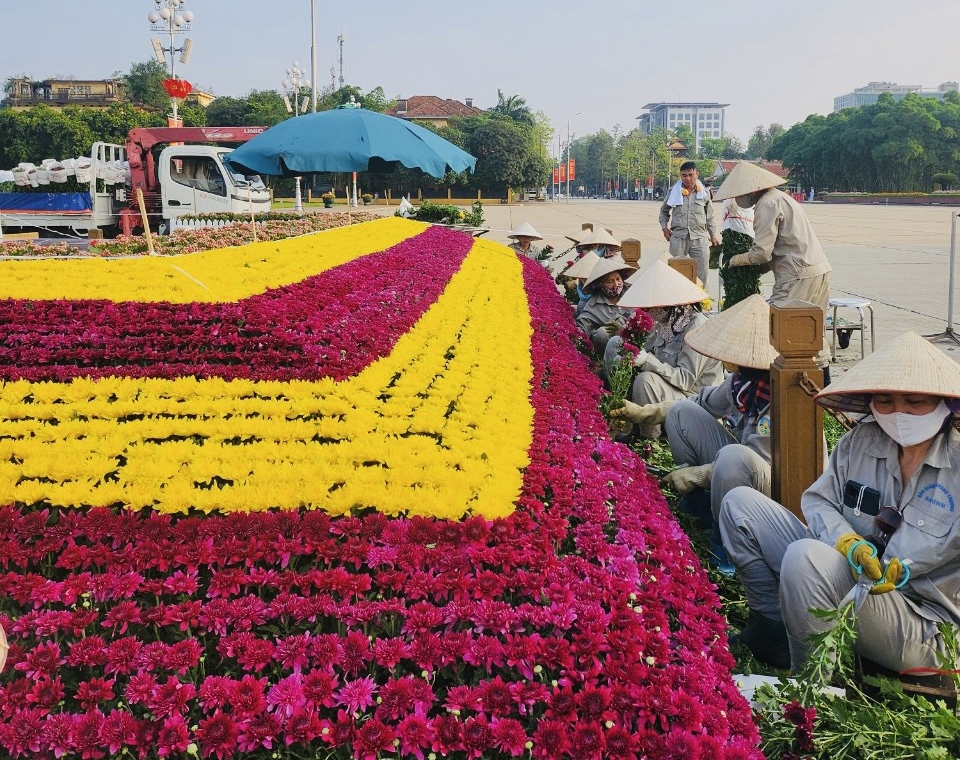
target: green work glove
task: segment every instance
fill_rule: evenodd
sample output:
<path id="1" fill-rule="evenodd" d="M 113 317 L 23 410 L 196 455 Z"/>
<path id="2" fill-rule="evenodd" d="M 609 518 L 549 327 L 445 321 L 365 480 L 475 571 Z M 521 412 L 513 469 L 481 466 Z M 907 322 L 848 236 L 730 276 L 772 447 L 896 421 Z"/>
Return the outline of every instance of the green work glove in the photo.
<path id="1" fill-rule="evenodd" d="M 884 573 L 880 560 L 876 555 L 876 549 L 859 535 L 855 533 L 849 533 L 839 536 L 835 548 L 846 558 L 862 568 L 862 572 L 873 581 L 879 581 Z M 852 556 L 849 549 L 858 542 L 862 542 L 853 551 Z"/>
<path id="2" fill-rule="evenodd" d="M 897 584 L 900 580 L 903 573 L 903 565 L 899 558 L 893 558 L 887 565 L 880 582 L 874 585 L 870 592 L 872 594 L 880 594 L 887 593 L 895 589 Z"/>
<path id="3" fill-rule="evenodd" d="M 746 266 L 751 264 L 748 253 L 741 253 L 743 254 L 738 254 L 731 257 L 727 264 L 728 267 Z"/>
<path id="4" fill-rule="evenodd" d="M 622 329 L 622 325 L 615 321 L 611 321 L 603 325 L 603 328 L 609 336 L 614 336 Z"/>
<path id="5" fill-rule="evenodd" d="M 667 411 L 675 402 L 671 400 L 642 406 L 625 399 L 624 406 L 614 410 L 610 413 L 610 417 L 622 417 L 636 424 L 647 424 L 654 425 L 664 423 Z"/>
<path id="6" fill-rule="evenodd" d="M 710 485 L 714 464 L 709 463 L 702 465 L 685 467 L 675 470 L 664 477 L 660 482 L 669 487 L 677 493 L 682 495 L 691 491 L 696 487 L 708 489 Z"/>

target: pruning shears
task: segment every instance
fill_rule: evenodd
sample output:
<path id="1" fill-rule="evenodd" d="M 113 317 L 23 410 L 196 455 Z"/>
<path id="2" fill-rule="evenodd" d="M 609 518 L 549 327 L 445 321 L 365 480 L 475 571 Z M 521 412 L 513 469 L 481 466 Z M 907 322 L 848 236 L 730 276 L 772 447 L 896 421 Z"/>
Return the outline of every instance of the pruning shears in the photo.
<path id="1" fill-rule="evenodd" d="M 876 557 L 878 554 L 876 546 L 864 539 L 853 543 L 847 551 L 847 558 L 848 562 L 858 577 L 857 582 L 839 603 L 837 609 L 841 609 L 852 601 L 854 614 L 858 614 L 874 586 L 880 584 L 883 580 L 883 573 L 880 580 L 874 581 L 864 573 L 862 565 L 855 563 L 854 552 L 861 544 L 869 547 L 871 551 L 871 557 Z M 903 571 L 899 580 L 895 585 L 896 590 L 902 588 L 910 579 L 910 569 L 907 562 L 902 562 Z M 885 575 L 886 566 L 881 561 Z"/>

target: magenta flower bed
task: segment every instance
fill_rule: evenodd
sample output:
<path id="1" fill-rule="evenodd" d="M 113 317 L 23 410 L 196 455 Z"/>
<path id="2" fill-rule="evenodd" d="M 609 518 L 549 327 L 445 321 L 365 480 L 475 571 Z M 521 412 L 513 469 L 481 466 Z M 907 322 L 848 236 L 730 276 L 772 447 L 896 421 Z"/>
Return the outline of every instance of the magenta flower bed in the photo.
<path id="1" fill-rule="evenodd" d="M 28 304 L 21 300 L 0 300 L 0 323 L 5 331 L 0 346 L 0 379 L 61 380 L 81 376 L 99 377 L 112 376 L 171 378 L 185 376 L 287 380 L 341 379 L 352 376 L 390 349 L 438 297 L 471 248 L 471 238 L 436 225 L 390 249 L 355 260 L 326 273 L 231 304 L 187 304 L 93 301 L 59 301 Z"/>
<path id="2" fill-rule="evenodd" d="M 758 737 L 748 706 L 732 683 L 723 622 L 714 590 L 644 465 L 628 448 L 611 442 L 597 404 L 601 386 L 573 345 L 577 333 L 568 308 L 538 263 L 523 262 L 532 316 L 534 439 L 518 508 L 510 517 L 490 522 L 477 517 L 460 522 L 389 518 L 377 512 L 337 519 L 320 512 L 257 513 L 186 517 L 99 510 L 58 512 L 10 506 L 0 509 L 0 621 L 14 641 L 0 687 L 0 747 L 10 757 L 237 757 L 450 758 L 759 758 Z M 367 279 L 362 301 L 395 300 L 391 277 L 378 286 Z M 277 323 L 302 325 L 307 316 L 293 311 Z M 290 369 L 276 365 L 272 379 L 291 377 Z M 117 345 L 115 362 L 135 361 Z M 251 374 L 270 374 L 265 364 Z M 331 293 L 325 279 L 319 296 Z"/>

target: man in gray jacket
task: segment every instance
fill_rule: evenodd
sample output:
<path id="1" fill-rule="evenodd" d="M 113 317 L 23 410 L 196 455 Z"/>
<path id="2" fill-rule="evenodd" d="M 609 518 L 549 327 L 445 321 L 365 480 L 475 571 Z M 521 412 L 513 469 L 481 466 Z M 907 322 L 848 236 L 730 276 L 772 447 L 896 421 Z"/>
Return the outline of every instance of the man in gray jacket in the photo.
<path id="1" fill-rule="evenodd" d="M 693 257 L 697 262 L 697 275 L 705 288 L 707 282 L 709 246 L 721 244 L 716 227 L 710 190 L 703 185 L 698 178 L 698 172 L 695 162 L 689 161 L 682 164 L 680 170 L 680 180 L 671 189 L 660 210 L 659 221 L 664 237 L 670 243 L 670 257 Z"/>
<path id="2" fill-rule="evenodd" d="M 859 577 L 865 585 L 861 608 L 856 611 L 856 651 L 889 670 L 938 669 L 946 647 L 937 623 L 960 625 L 960 524 L 956 510 L 960 495 L 960 434 L 954 427 L 951 409 L 960 408 L 960 367 L 915 333 L 905 333 L 876 351 L 816 397 L 820 405 L 848 412 L 872 414 L 839 441 L 822 476 L 803 494 L 801 507 L 807 525 L 771 499 L 748 487 L 735 488 L 722 500 L 719 531 L 743 584 L 751 615 L 739 638 L 760 659 L 778 667 L 800 668 L 809 652 L 809 636 L 829 630 L 833 621 L 814 616 L 810 609 L 833 610 L 858 597 L 851 591 Z"/>
<path id="3" fill-rule="evenodd" d="M 739 208 L 753 210 L 754 243 L 749 251 L 733 256 L 727 265 L 731 267 L 754 265 L 771 267 L 775 280 L 769 302 L 775 306 L 792 299 L 803 300 L 819 307 L 826 313 L 829 302 L 830 278 L 831 267 L 815 233 L 800 204 L 790 196 L 776 188 L 786 180 L 750 162 L 741 161 L 732 170 L 714 196 L 719 201 L 735 198 Z M 825 349 L 817 359 L 821 367 L 829 365 L 829 354 Z"/>

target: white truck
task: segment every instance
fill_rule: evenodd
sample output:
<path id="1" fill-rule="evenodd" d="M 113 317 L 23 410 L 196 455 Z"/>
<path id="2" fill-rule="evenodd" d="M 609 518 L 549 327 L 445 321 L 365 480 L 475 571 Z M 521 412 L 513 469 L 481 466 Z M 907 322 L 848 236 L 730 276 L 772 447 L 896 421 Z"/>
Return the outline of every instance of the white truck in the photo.
<path id="1" fill-rule="evenodd" d="M 270 193 L 258 176 L 246 176 L 232 172 L 222 161 L 231 148 L 196 143 L 242 143 L 265 131 L 266 127 L 180 127 L 176 128 L 135 128 L 128 134 L 125 145 L 96 142 L 91 151 L 91 171 L 88 192 L 66 193 L 0 193 L 0 225 L 4 230 L 19 229 L 45 230 L 65 235 L 89 234 L 91 230 L 102 230 L 104 235 L 130 234 L 144 226 L 136 190 L 142 192 L 150 227 L 154 229 L 169 228 L 173 219 L 189 215 L 226 212 L 247 215 L 270 211 Z M 108 184 L 96 168 L 130 166 L 127 181 Z M 158 154 L 154 149 L 165 144 Z"/>

